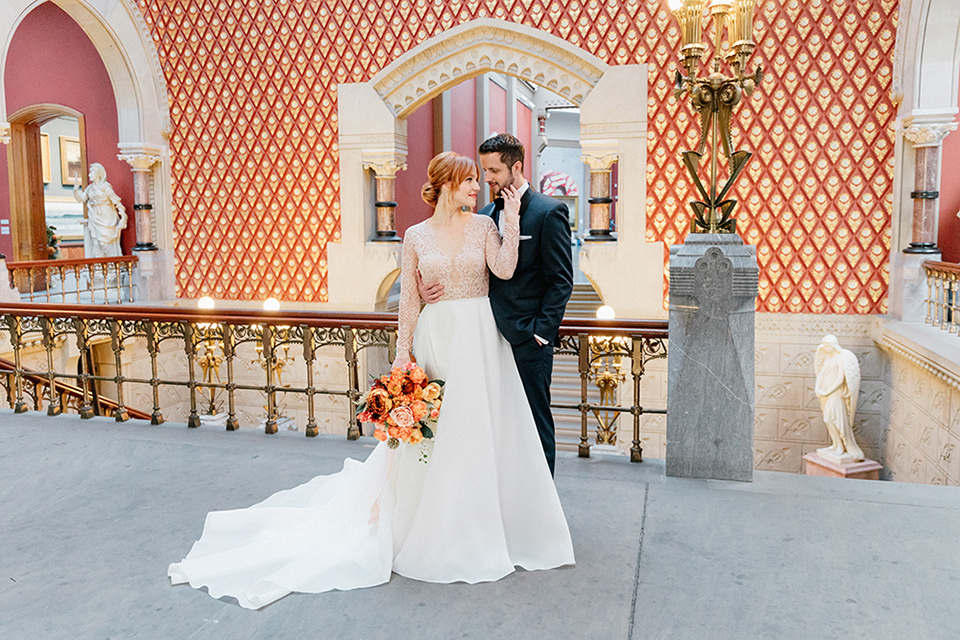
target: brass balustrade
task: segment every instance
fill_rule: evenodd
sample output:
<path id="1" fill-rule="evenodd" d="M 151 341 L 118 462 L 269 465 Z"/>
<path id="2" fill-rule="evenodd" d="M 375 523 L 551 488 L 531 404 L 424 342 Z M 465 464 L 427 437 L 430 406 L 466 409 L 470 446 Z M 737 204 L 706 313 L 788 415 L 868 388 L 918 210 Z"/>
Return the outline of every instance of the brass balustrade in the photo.
<path id="1" fill-rule="evenodd" d="M 30 301 L 91 303 L 104 304 L 134 303 L 133 278 L 138 256 L 120 256 L 109 258 L 6 262 L 11 286 L 19 288 L 22 298 Z"/>
<path id="2" fill-rule="evenodd" d="M 922 265 L 926 273 L 928 289 L 927 300 L 926 323 L 933 325 L 952 333 L 960 330 L 960 281 L 960 264 L 934 261 L 924 261 Z"/>
<path id="3" fill-rule="evenodd" d="M 74 381 L 80 400 L 74 407 L 84 419 L 94 415 L 90 402 L 95 383 L 114 383 L 116 390 L 115 407 L 110 411 L 118 422 L 131 418 L 126 391 L 130 385 L 149 385 L 152 395 L 151 424 L 164 422 L 160 390 L 164 387 L 187 388 L 189 396 L 188 427 L 201 427 L 200 405 L 205 405 L 210 413 L 217 411 L 216 394 L 227 395 L 226 430 L 238 430 L 237 391 L 255 391 L 265 395 L 265 433 L 276 433 L 281 411 L 278 398 L 294 395 L 307 401 L 306 436 L 318 436 L 315 399 L 320 395 L 346 398 L 348 404 L 347 437 L 354 440 L 363 434 L 355 416 L 361 389 L 359 377 L 359 354 L 372 347 L 385 349 L 388 361 L 394 357 L 397 320 L 395 313 L 354 313 L 273 312 L 246 310 L 201 310 L 166 307 L 0 303 L 0 336 L 6 334 L 13 350 L 12 383 L 5 384 L 10 405 L 18 414 L 28 410 L 24 386 L 31 372 L 22 366 L 22 352 L 28 343 L 36 344 L 38 336 L 46 354 L 47 371 L 42 375 L 47 392 L 48 413 L 54 415 L 67 409 L 60 391 L 64 380 Z M 615 443 L 614 423 L 621 412 L 633 415 L 631 461 L 641 462 L 640 419 L 643 414 L 665 414 L 665 409 L 645 409 L 640 402 L 642 377 L 650 360 L 666 357 L 667 321 L 565 319 L 561 329 L 561 343 L 555 352 L 577 356 L 581 383 L 580 404 L 553 404 L 554 408 L 576 409 L 581 413 L 581 440 L 578 451 L 581 457 L 590 457 L 588 417 L 593 414 L 598 422 L 597 443 Z M 53 352 L 67 339 L 73 339 L 80 354 L 88 354 L 93 342 L 110 343 L 116 372 L 114 376 L 95 375 L 89 366 L 75 374 L 55 372 Z M 338 388 L 322 388 L 314 382 L 318 351 L 329 346 L 341 351 L 347 374 Z M 159 360 L 163 343 L 178 342 L 186 361 L 185 374 L 178 379 L 160 376 Z M 234 363 L 244 361 L 238 354 L 239 347 L 256 352 L 264 384 L 238 384 Z M 124 375 L 122 352 L 128 348 L 139 348 L 150 357 L 150 378 Z M 632 402 L 627 406 L 614 405 L 614 389 L 628 373 L 619 371 L 626 362 L 633 385 Z M 306 380 L 305 386 L 280 385 L 280 371 L 294 367 Z M 601 403 L 588 403 L 588 386 L 592 379 L 601 390 Z M 289 357 L 291 348 L 300 358 Z M 34 409 L 41 405 L 34 397 Z"/>

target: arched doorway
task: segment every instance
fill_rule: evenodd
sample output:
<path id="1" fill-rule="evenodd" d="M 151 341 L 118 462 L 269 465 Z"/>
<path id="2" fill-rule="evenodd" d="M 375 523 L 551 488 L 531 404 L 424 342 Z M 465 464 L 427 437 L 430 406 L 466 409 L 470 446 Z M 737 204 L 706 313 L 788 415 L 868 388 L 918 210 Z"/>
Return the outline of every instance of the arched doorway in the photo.
<path id="1" fill-rule="evenodd" d="M 78 132 L 83 177 L 88 163 L 97 162 L 105 167 L 108 179 L 130 211 L 135 201 L 132 167 L 142 166 L 144 156 L 151 158 L 149 191 L 153 196 L 153 215 L 149 226 L 161 249 L 172 248 L 172 226 L 169 154 L 167 147 L 169 109 L 166 87 L 155 50 L 135 3 L 103 0 L 13 0 L 0 19 L 0 40 L 3 44 L 0 66 L 0 123 L 9 127 L 4 135 L 10 143 L 6 153 L 0 153 L 0 253 L 5 249 L 17 259 L 37 258 L 44 252 L 38 203 L 43 198 L 32 185 L 43 184 L 35 175 L 40 146 L 34 129 L 50 118 L 65 114 L 84 116 Z M 172 284 L 172 252 L 161 251 L 140 263 L 148 263 L 152 281 Z M 26 249 L 15 251 L 11 244 L 13 223 L 24 231 Z M 134 219 L 122 239 L 125 254 L 137 243 Z M 20 218 L 29 218 L 32 222 L 25 228 Z M 2 236 L 2 228 L 10 229 L 9 235 Z"/>
<path id="2" fill-rule="evenodd" d="M 646 65 L 609 66 L 585 51 L 547 33 L 506 21 L 484 18 L 461 25 L 429 39 L 394 62 L 366 83 L 339 85 L 338 93 L 342 224 L 342 243 L 328 245 L 330 298 L 361 309 L 387 273 L 396 267 L 396 250 L 373 243 L 372 175 L 380 170 L 393 172 L 408 162 L 407 118 L 424 104 L 459 83 L 490 71 L 521 79 L 554 92 L 580 108 L 580 136 L 584 160 L 593 167 L 616 160 L 621 175 L 635 176 L 628 184 L 621 180 L 617 242 L 598 242 L 581 249 L 581 267 L 591 280 L 602 283 L 606 299 L 624 317 L 661 317 L 663 250 L 660 242 L 646 242 Z M 648 274 L 652 277 L 622 278 L 623 273 Z"/>

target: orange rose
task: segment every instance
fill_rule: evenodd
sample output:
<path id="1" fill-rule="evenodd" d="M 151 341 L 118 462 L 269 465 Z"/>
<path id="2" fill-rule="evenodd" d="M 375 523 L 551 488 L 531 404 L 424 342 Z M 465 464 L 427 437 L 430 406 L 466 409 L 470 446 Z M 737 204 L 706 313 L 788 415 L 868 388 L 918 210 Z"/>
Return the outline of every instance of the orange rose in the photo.
<path id="1" fill-rule="evenodd" d="M 418 429 L 412 429 L 412 433 L 409 437 L 409 442 L 412 444 L 418 444 L 423 441 L 423 437 L 422 432 Z"/>
<path id="2" fill-rule="evenodd" d="M 399 427 L 398 430 L 398 438 L 402 440 L 406 440 L 411 437 L 413 429 L 406 427 Z"/>
<path id="3" fill-rule="evenodd" d="M 439 384 L 432 382 L 427 385 L 423 390 L 423 398 L 428 401 L 432 401 L 437 400 L 440 396 L 441 392 L 441 388 Z"/>
<path id="4" fill-rule="evenodd" d="M 390 377 L 390 382 L 395 383 L 400 383 L 404 377 L 403 372 L 401 368 L 395 368 L 391 370 Z"/>
<path id="5" fill-rule="evenodd" d="M 387 436 L 384 432 L 384 431 L 380 429 L 376 429 L 374 433 L 374 437 L 381 442 L 386 440 Z"/>
<path id="6" fill-rule="evenodd" d="M 392 409 L 393 404 L 387 392 L 382 389 L 373 389 L 368 393 L 366 411 L 369 412 L 374 420 L 379 422 Z"/>
<path id="7" fill-rule="evenodd" d="M 402 387 L 401 382 L 394 382 L 392 379 L 387 385 L 387 392 L 392 396 L 397 396 L 401 395 Z"/>
<path id="8" fill-rule="evenodd" d="M 421 368 L 417 367 L 410 372 L 410 377 L 413 382 L 419 385 L 422 381 L 426 379 L 426 375 Z"/>
<path id="9" fill-rule="evenodd" d="M 411 407 L 413 414 L 415 420 L 418 421 L 422 419 L 426 416 L 428 412 L 428 408 L 426 404 L 422 401 L 417 401 L 412 404 Z"/>
<path id="10" fill-rule="evenodd" d="M 387 430 L 388 435 L 393 438 L 397 438 L 398 436 L 399 427 L 388 427 Z"/>
<path id="11" fill-rule="evenodd" d="M 390 415 L 399 427 L 412 427 L 415 422 L 414 414 L 410 407 L 407 406 L 395 407 L 390 413 Z"/>

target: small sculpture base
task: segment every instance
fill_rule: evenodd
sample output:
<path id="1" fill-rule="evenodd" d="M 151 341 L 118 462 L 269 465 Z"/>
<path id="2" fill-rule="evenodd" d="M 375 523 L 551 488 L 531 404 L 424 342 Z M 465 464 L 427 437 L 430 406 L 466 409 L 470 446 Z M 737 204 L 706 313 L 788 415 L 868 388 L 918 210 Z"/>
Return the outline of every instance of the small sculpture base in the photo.
<path id="1" fill-rule="evenodd" d="M 226 425 L 229 414 L 225 413 L 219 413 L 215 414 L 200 414 L 200 424 L 203 426 L 215 426 L 222 427 Z"/>
<path id="2" fill-rule="evenodd" d="M 884 467 L 879 463 L 868 458 L 857 462 L 850 462 L 843 464 L 838 464 L 822 457 L 819 453 L 804 454 L 804 475 L 873 480 L 879 480 L 879 471 Z"/>

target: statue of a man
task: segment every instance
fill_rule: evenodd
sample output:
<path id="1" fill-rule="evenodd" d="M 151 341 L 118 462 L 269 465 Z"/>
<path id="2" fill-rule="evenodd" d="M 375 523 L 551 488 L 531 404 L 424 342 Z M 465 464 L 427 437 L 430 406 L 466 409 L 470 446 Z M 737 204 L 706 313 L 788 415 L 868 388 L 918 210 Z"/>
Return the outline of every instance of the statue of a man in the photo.
<path id="1" fill-rule="evenodd" d="M 826 457 L 835 461 L 863 461 L 863 453 L 855 441 L 853 433 L 853 424 L 859 391 L 860 377 L 859 365 L 856 356 L 850 351 L 841 348 L 836 337 L 832 335 L 826 335 L 816 351 L 815 362 L 816 379 L 815 391 L 820 401 L 824 420 L 831 439 L 831 446 L 817 450 Z"/>
<path id="2" fill-rule="evenodd" d="M 92 163 L 89 169 L 89 183 L 86 189 L 80 189 L 79 178 L 74 184 L 74 196 L 78 201 L 87 205 L 87 227 L 92 247 L 92 257 L 97 258 L 121 256 L 120 233 L 127 226 L 128 218 L 120 199 L 106 180 L 106 171 L 100 163 Z"/>

